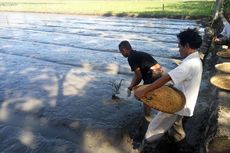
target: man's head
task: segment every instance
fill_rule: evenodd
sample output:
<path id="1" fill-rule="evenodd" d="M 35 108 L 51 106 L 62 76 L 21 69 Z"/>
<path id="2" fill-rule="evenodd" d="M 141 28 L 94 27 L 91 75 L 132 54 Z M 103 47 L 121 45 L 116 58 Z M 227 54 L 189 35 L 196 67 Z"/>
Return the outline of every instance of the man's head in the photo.
<path id="1" fill-rule="evenodd" d="M 130 44 L 127 40 L 120 42 L 119 46 L 119 50 L 121 54 L 125 57 L 128 57 L 130 53 L 130 52 L 132 49 L 131 45 Z"/>
<path id="2" fill-rule="evenodd" d="M 202 39 L 197 30 L 198 29 L 191 29 L 189 28 L 181 32 L 177 35 L 178 41 L 179 39 L 178 45 L 180 54 L 182 58 L 184 58 L 188 56 L 190 54 L 194 52 L 200 47 L 202 43 Z"/>
<path id="3" fill-rule="evenodd" d="M 230 22 L 230 11 L 229 11 L 225 13 L 224 14 L 225 18 L 229 24 Z"/>

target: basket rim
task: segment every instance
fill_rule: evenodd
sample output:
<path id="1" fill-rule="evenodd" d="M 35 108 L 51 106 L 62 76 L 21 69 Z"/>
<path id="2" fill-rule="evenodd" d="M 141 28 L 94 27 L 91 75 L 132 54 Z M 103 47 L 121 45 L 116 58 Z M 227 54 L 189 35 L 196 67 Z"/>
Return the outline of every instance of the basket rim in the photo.
<path id="1" fill-rule="evenodd" d="M 227 78 L 226 81 L 229 82 L 230 80 L 230 75 L 226 74 L 222 74 L 224 75 L 216 75 L 211 77 L 210 81 L 212 85 L 216 86 L 216 87 L 221 89 L 230 91 L 230 86 L 225 85 L 227 86 L 223 86 L 217 83 L 216 80 L 225 80 L 222 78 L 228 77 L 229 77 L 229 79 Z"/>
<path id="2" fill-rule="evenodd" d="M 216 70 L 227 73 L 230 73 L 230 68 L 230 62 L 225 62 L 217 64 L 216 63 L 215 68 Z M 223 69 L 222 70 L 221 66 L 226 66 L 228 68 L 229 68 L 229 69 Z"/>
<path id="3" fill-rule="evenodd" d="M 230 58 L 230 49 L 226 49 L 228 50 L 223 50 L 216 53 L 217 56 L 225 58 Z"/>

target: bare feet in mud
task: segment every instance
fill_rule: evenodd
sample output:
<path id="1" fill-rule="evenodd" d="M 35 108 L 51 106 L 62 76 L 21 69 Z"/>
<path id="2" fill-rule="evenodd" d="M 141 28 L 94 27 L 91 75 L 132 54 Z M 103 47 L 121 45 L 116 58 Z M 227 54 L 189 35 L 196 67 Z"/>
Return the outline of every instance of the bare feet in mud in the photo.
<path id="1" fill-rule="evenodd" d="M 183 141 L 177 142 L 173 142 L 173 140 L 169 137 L 170 136 L 166 133 L 159 142 L 157 146 L 153 143 L 146 143 L 148 142 L 142 143 L 140 139 L 141 138 L 140 136 L 138 141 L 133 141 L 133 151 L 130 153 L 194 153 L 194 147 L 187 143 L 186 139 L 181 140 Z"/>

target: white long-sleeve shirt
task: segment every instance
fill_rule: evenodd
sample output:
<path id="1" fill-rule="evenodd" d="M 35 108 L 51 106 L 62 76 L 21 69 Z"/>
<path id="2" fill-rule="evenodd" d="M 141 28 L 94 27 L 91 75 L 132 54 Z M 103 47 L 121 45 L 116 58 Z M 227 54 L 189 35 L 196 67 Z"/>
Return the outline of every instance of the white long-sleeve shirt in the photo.
<path id="1" fill-rule="evenodd" d="M 199 91 L 201 80 L 202 73 L 203 69 L 202 67 L 202 63 L 200 59 L 199 54 L 198 52 L 194 52 L 185 58 L 179 66 L 172 70 L 168 73 L 170 76 L 176 88 L 183 92 L 186 98 L 186 102 L 184 108 L 178 112 L 174 113 L 183 116 L 192 116 L 193 114 L 197 99 Z"/>

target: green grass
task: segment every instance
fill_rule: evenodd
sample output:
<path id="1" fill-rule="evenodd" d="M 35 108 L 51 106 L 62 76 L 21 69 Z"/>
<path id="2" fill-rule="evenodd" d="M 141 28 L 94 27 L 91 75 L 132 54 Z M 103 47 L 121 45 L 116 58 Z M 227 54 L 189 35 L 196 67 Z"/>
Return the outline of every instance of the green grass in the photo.
<path id="1" fill-rule="evenodd" d="M 187 16 L 196 17 L 211 17 L 214 6 L 214 0 L 153 0 L 0 0 L 0 11 L 11 11 L 34 12 L 52 13 L 75 14 L 100 15 L 104 15 L 129 16 L 154 17 L 158 16 L 183 17 Z M 164 9 L 162 8 L 164 4 Z"/>

